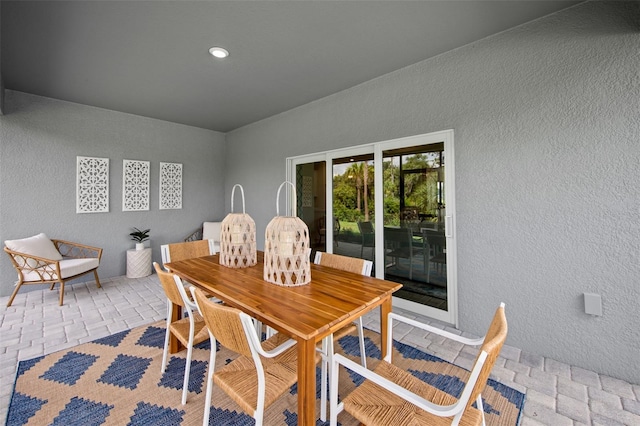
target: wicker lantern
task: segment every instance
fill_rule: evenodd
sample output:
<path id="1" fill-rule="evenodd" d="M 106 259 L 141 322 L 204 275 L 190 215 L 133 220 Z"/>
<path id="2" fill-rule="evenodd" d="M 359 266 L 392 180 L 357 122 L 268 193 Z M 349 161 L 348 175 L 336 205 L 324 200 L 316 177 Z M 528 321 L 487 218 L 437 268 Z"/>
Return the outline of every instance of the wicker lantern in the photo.
<path id="1" fill-rule="evenodd" d="M 296 192 L 295 187 L 291 182 L 285 181 L 278 188 L 276 204 L 277 214 L 266 227 L 265 233 L 264 280 L 282 286 L 298 286 L 307 284 L 311 281 L 309 247 L 309 231 L 307 226 L 301 219 L 296 216 Z M 283 185 L 289 183 L 293 188 L 294 199 L 293 206 L 293 216 L 279 216 L 279 195 Z"/>
<path id="2" fill-rule="evenodd" d="M 243 187 L 237 183 L 233 188 L 231 198 L 231 212 L 221 221 L 220 248 L 219 261 L 221 265 L 232 268 L 241 268 L 256 265 L 257 261 L 256 242 L 256 228 L 254 220 L 245 212 L 245 201 Z M 236 187 L 239 187 L 242 195 L 243 213 L 233 213 L 233 207 L 234 195 Z"/>

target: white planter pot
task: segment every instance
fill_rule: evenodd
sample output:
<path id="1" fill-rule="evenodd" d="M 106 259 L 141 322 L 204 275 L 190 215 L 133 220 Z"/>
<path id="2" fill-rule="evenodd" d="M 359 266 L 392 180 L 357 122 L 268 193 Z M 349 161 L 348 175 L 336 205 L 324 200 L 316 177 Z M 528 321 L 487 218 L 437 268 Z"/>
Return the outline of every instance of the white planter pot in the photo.
<path id="1" fill-rule="evenodd" d="M 136 243 L 136 250 L 143 250 L 145 247 L 144 243 Z"/>

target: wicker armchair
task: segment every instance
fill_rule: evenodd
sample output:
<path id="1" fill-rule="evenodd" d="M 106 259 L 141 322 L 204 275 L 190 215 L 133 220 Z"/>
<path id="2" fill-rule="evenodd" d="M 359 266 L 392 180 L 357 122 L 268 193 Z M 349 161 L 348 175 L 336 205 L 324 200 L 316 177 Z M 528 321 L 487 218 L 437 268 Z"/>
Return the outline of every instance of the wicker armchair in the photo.
<path id="1" fill-rule="evenodd" d="M 339 354 L 334 354 L 332 358 L 332 367 L 330 403 L 331 409 L 330 425 L 336 426 L 338 412 L 346 411 L 362 423 L 371 426 L 383 426 L 395 424 L 453 425 L 485 425 L 484 411 L 481 394 L 507 336 L 507 324 L 503 303 L 496 311 L 488 331 L 484 339 L 468 339 L 392 313 L 389 314 L 387 342 L 387 355 L 377 366 L 373 372 Z M 482 345 L 466 383 L 458 398 L 432 386 L 392 364 L 392 333 L 394 319 L 467 345 Z M 338 381 L 340 365 L 364 377 L 366 380 L 338 404 Z"/>
<path id="2" fill-rule="evenodd" d="M 190 234 L 184 239 L 184 242 L 190 242 L 195 241 L 202 240 L 202 234 L 203 236 L 202 228 L 198 228 Z"/>
<path id="3" fill-rule="evenodd" d="M 56 283 L 60 283 L 59 298 L 59 305 L 63 306 L 64 288 L 66 282 L 87 274 L 93 272 L 97 287 L 101 287 L 97 272 L 102 254 L 101 248 L 58 239 L 50 239 L 44 234 L 40 234 L 33 237 L 17 240 L 6 240 L 4 250 L 8 254 L 14 267 L 18 274 L 18 280 L 15 288 L 6 306 L 10 306 L 22 285 L 33 284 L 50 284 L 50 291 L 54 288 Z"/>
<path id="4" fill-rule="evenodd" d="M 204 222 L 201 228 L 197 229 L 184 239 L 184 242 L 189 242 L 201 240 L 214 240 L 214 249 L 216 253 L 220 251 L 220 244 L 221 222 Z"/>

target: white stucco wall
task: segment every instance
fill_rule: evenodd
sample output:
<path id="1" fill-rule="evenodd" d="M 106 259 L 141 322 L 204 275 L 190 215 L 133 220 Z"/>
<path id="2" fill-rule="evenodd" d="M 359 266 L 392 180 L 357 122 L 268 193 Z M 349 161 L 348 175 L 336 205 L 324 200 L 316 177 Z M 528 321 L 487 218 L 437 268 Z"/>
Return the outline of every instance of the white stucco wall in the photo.
<path id="1" fill-rule="evenodd" d="M 182 240 L 206 220 L 221 220 L 225 214 L 223 198 L 225 142 L 222 133 L 26 94 L 8 90 L 6 94 L 5 115 L 0 117 L 0 241 L 31 236 L 44 231 L 50 238 L 59 238 L 99 246 L 104 249 L 99 274 L 102 278 L 124 275 L 126 271 L 126 250 L 135 247 L 129 236 L 132 227 L 151 228 L 151 244 L 154 261 L 161 262 L 160 245 Z M 76 214 L 76 156 L 110 158 L 110 213 Z M 150 211 L 122 212 L 122 159 L 150 161 Z M 183 163 L 183 208 L 179 210 L 159 210 L 159 162 Z M 0 295 L 9 295 L 17 276 L 5 254 L 0 259 Z M 26 286 L 20 292 L 44 288 L 40 286 Z M 93 276 L 88 276 L 82 281 L 91 280 Z"/>
<path id="2" fill-rule="evenodd" d="M 457 227 L 460 329 L 482 335 L 498 302 L 506 302 L 510 329 L 508 343 L 533 353 L 640 384 L 640 175 L 640 30 L 637 25 L 640 15 L 637 2 L 590 2 L 433 58 L 227 134 L 227 160 L 226 189 L 239 182 L 244 185 L 248 210 L 260 231 L 275 214 L 275 192 L 285 178 L 285 157 L 448 129 L 455 129 Z M 583 313 L 583 292 L 602 294 L 604 316 L 594 318 Z M 263 246 L 264 236 L 258 231 L 259 246 Z"/>

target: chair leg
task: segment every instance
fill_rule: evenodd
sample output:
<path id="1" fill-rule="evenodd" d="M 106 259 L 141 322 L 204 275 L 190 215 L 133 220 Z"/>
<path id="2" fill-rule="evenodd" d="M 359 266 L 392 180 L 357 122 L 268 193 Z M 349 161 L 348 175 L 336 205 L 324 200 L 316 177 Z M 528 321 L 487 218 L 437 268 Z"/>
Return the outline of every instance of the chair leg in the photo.
<path id="1" fill-rule="evenodd" d="M 161 373 L 165 372 L 167 361 L 169 349 L 170 329 L 171 317 L 173 312 L 173 308 L 171 302 L 167 299 L 167 313 L 166 328 L 165 339 L 161 369 Z"/>
<path id="2" fill-rule="evenodd" d="M 266 332 L 265 330 L 266 339 L 268 339 L 277 333 L 277 331 L 271 327 L 270 326 L 266 326 Z"/>
<path id="3" fill-rule="evenodd" d="M 254 324 L 258 338 L 261 340 L 262 336 L 262 330 L 263 326 L 262 322 L 254 318 L 253 320 Z M 269 337 L 271 336 L 266 336 Z"/>
<path id="4" fill-rule="evenodd" d="M 94 275 L 97 287 L 97 288 L 101 288 L 101 284 L 99 280 L 98 273 L 97 275 L 97 270 L 98 269 L 94 270 Z"/>
<path id="5" fill-rule="evenodd" d="M 476 402 L 476 406 L 482 415 L 482 426 L 486 426 L 484 410 L 482 396 L 481 394 L 477 396 Z"/>
<path id="6" fill-rule="evenodd" d="M 193 338 L 191 338 L 189 344 L 188 344 L 186 361 L 183 385 L 182 400 L 182 405 L 185 405 L 187 401 L 188 389 L 189 380 L 191 363 L 193 344 Z"/>
<path id="7" fill-rule="evenodd" d="M 214 338 L 210 337 L 211 346 L 210 357 L 207 372 L 207 386 L 206 391 L 203 421 L 203 426 L 208 426 L 209 422 L 211 402 L 211 398 L 213 389 L 213 377 L 215 369 L 216 349 L 216 342 Z"/>
<path id="8" fill-rule="evenodd" d="M 64 291 L 64 281 L 60 281 L 60 287 L 59 306 L 61 306 L 63 305 Z"/>
<path id="9" fill-rule="evenodd" d="M 423 273 L 427 274 L 426 273 L 427 271 L 427 264 L 429 257 L 428 248 L 427 250 L 423 250 Z M 428 280 L 427 281 L 428 283 Z"/>
<path id="10" fill-rule="evenodd" d="M 364 334 L 362 317 L 359 317 L 357 326 L 358 328 L 359 339 L 361 358 L 361 365 L 366 368 L 367 367 L 366 362 L 366 356 L 365 345 Z"/>
<path id="11" fill-rule="evenodd" d="M 16 285 L 16 286 L 12 294 L 7 303 L 7 307 L 11 306 L 12 303 L 20 288 L 23 283 L 23 282 L 21 279 Z"/>
<path id="12" fill-rule="evenodd" d="M 320 416 L 321 421 L 325 422 L 327 418 L 327 403 L 326 396 L 328 384 L 329 374 L 328 370 L 330 366 L 329 363 L 329 349 L 333 347 L 328 343 L 334 339 L 332 334 L 323 339 L 322 343 L 321 356 L 322 354 L 321 363 L 321 393 Z"/>
<path id="13" fill-rule="evenodd" d="M 413 269 L 412 260 L 412 255 L 409 260 L 410 264 L 409 275 L 409 279 L 412 280 L 412 273 Z"/>
<path id="14" fill-rule="evenodd" d="M 338 413 L 343 410 L 338 408 L 337 400 L 338 398 L 338 388 L 339 372 L 339 368 L 334 369 L 333 361 L 331 366 L 330 387 L 330 420 L 329 425 L 333 426 L 337 425 L 337 417 Z"/>

